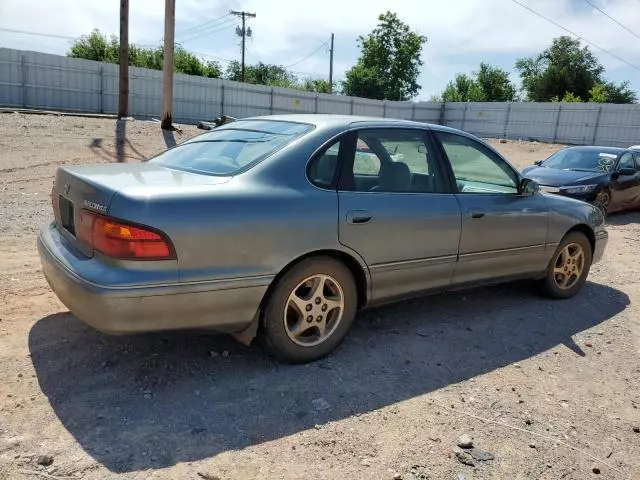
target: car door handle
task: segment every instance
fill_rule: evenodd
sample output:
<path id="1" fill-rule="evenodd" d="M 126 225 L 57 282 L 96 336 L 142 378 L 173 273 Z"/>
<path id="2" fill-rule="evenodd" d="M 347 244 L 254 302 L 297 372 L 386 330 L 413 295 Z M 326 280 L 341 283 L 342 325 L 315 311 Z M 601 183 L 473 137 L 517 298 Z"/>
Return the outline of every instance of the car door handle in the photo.
<path id="1" fill-rule="evenodd" d="M 485 216 L 485 212 L 474 211 L 470 212 L 471 219 L 477 219 L 481 218 Z"/>
<path id="2" fill-rule="evenodd" d="M 369 222 L 372 218 L 368 212 L 364 210 L 352 210 L 347 212 L 346 219 L 347 219 L 347 223 L 352 224 L 364 224 Z"/>

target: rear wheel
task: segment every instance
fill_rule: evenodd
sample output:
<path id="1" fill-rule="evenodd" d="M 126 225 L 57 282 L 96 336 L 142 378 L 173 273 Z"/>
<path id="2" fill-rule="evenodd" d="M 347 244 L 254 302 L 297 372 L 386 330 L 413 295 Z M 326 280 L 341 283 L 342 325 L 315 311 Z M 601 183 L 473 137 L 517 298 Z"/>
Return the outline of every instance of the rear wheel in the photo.
<path id="1" fill-rule="evenodd" d="M 280 360 L 295 363 L 312 361 L 327 355 L 343 341 L 354 319 L 357 305 L 357 292 L 354 279 L 348 268 L 338 261 L 328 257 L 314 257 L 302 261 L 286 273 L 278 282 L 267 301 L 263 316 L 263 326 L 262 339 L 268 351 Z"/>
<path id="2" fill-rule="evenodd" d="M 573 297 L 581 290 L 587 278 L 592 261 L 592 254 L 590 242 L 582 232 L 571 232 L 562 239 L 547 268 L 546 276 L 543 281 L 546 293 L 553 298 L 561 299 Z"/>

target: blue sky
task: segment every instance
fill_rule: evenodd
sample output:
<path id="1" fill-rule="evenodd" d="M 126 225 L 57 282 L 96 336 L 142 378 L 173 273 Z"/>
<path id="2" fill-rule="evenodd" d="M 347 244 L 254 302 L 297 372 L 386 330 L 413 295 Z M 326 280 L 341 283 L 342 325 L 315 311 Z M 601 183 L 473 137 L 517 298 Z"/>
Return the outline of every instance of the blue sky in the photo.
<path id="1" fill-rule="evenodd" d="M 534 55 L 549 45 L 553 38 L 567 33 L 509 0 L 397 0 L 393 2 L 378 0 L 324 0 L 320 1 L 264 0 L 228 1 L 176 0 L 176 39 L 186 48 L 208 58 L 217 57 L 224 66 L 229 59 L 240 59 L 239 38 L 234 34 L 235 22 L 233 17 L 223 17 L 232 9 L 253 11 L 258 17 L 249 21 L 254 36 L 248 43 L 247 62 L 259 61 L 288 65 L 301 76 L 328 78 L 328 48 L 324 46 L 306 60 L 299 62 L 329 39 L 331 32 L 335 33 L 335 77 L 339 80 L 358 57 L 357 37 L 375 27 L 377 15 L 390 9 L 396 13 L 415 30 L 429 37 L 422 56 L 425 63 L 419 78 L 422 89 L 418 98 L 425 99 L 440 92 L 456 73 L 475 71 L 482 60 L 512 72 L 511 78 L 518 83 L 518 76 L 514 69 L 515 60 L 520 57 Z M 629 80 L 636 91 L 640 91 L 640 40 L 591 7 L 585 0 L 518 0 L 637 67 L 633 68 L 597 49 L 591 48 L 606 68 L 606 78 L 618 82 Z M 97 28 L 106 33 L 118 33 L 119 17 L 117 0 L 91 1 L 82 0 L 0 0 L 0 27 L 76 37 Z M 158 44 L 163 35 L 164 0 L 131 0 L 130 35 L 132 43 Z M 70 44 L 69 40 L 0 32 L 0 46 L 65 54 Z M 626 26 L 640 35 L 640 0 L 590 0 Z M 217 20 L 202 27 L 203 23 Z"/>

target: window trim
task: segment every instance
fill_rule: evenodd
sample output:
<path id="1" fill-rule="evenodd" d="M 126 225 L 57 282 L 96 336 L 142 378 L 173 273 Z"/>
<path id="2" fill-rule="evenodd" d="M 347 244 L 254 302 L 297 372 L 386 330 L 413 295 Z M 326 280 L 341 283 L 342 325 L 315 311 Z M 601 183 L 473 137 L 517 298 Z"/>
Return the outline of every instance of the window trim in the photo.
<path id="1" fill-rule="evenodd" d="M 350 147 L 348 150 L 348 157 L 345 157 L 342 166 L 340 177 L 337 186 L 339 192 L 363 194 L 386 195 L 450 195 L 456 192 L 452 188 L 446 164 L 436 143 L 433 139 L 431 129 L 420 126 L 394 125 L 366 125 L 368 126 L 352 127 L 348 132 L 350 135 Z M 414 191 L 398 192 L 376 191 L 362 191 L 345 188 L 345 179 L 349 174 L 353 174 L 353 168 L 358 137 L 358 133 L 365 130 L 387 130 L 418 131 L 423 138 L 429 153 L 433 153 L 433 160 L 436 170 L 436 180 L 440 187 L 441 192 L 424 192 Z"/>
<path id="2" fill-rule="evenodd" d="M 305 179 L 314 187 L 326 191 L 337 191 L 339 180 L 342 174 L 342 165 L 344 162 L 344 158 L 349 148 L 349 144 L 344 140 L 349 140 L 348 137 L 349 132 L 340 132 L 324 142 L 317 148 L 313 152 L 306 163 L 305 170 Z M 331 184 L 328 186 L 318 184 L 311 179 L 310 170 L 312 164 L 319 156 L 323 154 L 336 143 L 340 143 L 337 159 L 336 166 Z"/>
<path id="3" fill-rule="evenodd" d="M 484 195 L 482 196 L 499 195 L 522 196 L 520 189 L 520 185 L 522 181 L 522 177 L 518 170 L 512 165 L 497 151 L 482 141 L 462 132 L 453 132 L 445 130 L 432 130 L 433 141 L 438 145 L 438 149 L 449 174 L 449 177 L 452 190 L 455 194 L 466 195 Z M 516 186 L 516 192 L 512 193 L 500 192 L 463 192 L 459 191 L 455 174 L 451 162 L 439 137 L 439 134 L 447 134 L 465 138 L 470 141 L 475 143 L 481 151 L 495 156 L 504 163 L 513 174 Z"/>

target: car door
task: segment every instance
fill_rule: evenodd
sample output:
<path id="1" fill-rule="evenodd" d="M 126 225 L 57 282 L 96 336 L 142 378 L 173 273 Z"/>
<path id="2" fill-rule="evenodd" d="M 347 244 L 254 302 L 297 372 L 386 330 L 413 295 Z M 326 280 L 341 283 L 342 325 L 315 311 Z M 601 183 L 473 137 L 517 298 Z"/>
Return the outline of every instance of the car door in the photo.
<path id="1" fill-rule="evenodd" d="M 362 128 L 352 132 L 352 153 L 345 159 L 339 183 L 339 242 L 358 252 L 369 266 L 372 280 L 372 301 L 379 301 L 410 295 L 417 292 L 448 287 L 456 263 L 460 233 L 460 210 L 458 202 L 450 190 L 445 171 L 434 144 L 424 129 L 388 128 Z"/>
<path id="2" fill-rule="evenodd" d="M 451 283 L 459 285 L 544 271 L 549 254 L 545 254 L 548 231 L 548 209 L 544 196 L 540 194 L 520 194 L 518 188 L 520 177 L 513 167 L 494 151 L 473 138 L 455 133 L 437 131 L 433 133 L 438 140 L 443 155 L 448 161 L 456 184 L 457 198 L 460 204 L 462 217 L 462 228 L 458 262 Z"/>
<path id="3" fill-rule="evenodd" d="M 628 150 L 621 155 L 615 167 L 611 181 L 611 200 L 612 206 L 611 210 L 621 210 L 640 206 L 640 154 Z M 634 174 L 623 174 L 622 171 L 634 171 Z"/>

